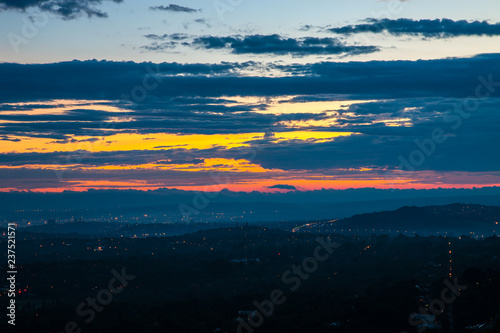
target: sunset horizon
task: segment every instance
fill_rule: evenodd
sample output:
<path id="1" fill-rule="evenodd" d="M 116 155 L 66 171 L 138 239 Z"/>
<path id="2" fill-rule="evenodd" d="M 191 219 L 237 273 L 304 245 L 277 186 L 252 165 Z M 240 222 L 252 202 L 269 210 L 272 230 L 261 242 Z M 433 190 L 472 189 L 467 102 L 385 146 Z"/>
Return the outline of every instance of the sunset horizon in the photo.
<path id="1" fill-rule="evenodd" d="M 4 312 L 0 332 L 59 333 L 283 333 L 496 333 L 500 327 L 500 0 L 309 0 L 180 0 L 172 3 L 161 0 L 0 0 L 0 249 L 0 303 Z"/>

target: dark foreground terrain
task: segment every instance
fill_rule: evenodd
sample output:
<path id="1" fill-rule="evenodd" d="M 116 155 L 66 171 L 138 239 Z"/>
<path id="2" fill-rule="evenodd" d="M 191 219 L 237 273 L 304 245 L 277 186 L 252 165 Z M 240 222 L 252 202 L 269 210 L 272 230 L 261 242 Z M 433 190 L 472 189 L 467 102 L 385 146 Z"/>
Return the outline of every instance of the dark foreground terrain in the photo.
<path id="1" fill-rule="evenodd" d="M 440 236 L 398 236 L 376 235 L 366 236 L 294 232 L 251 226 L 240 226 L 231 228 L 204 230 L 182 236 L 139 238 L 73 238 L 51 235 L 17 234 L 18 272 L 16 290 L 17 309 L 16 332 L 356 332 L 422 332 L 426 328 L 426 332 L 499 332 L 500 296 L 500 237 L 486 237 L 478 240 L 469 236 L 450 237 Z M 10 328 L 3 319 L 0 325 L 1 333 Z M 5 290 L 0 297 L 5 310 L 7 296 Z M 6 241 L 1 240 L 0 248 L 6 248 Z M 4 264 L 2 273 L 8 271 Z"/>

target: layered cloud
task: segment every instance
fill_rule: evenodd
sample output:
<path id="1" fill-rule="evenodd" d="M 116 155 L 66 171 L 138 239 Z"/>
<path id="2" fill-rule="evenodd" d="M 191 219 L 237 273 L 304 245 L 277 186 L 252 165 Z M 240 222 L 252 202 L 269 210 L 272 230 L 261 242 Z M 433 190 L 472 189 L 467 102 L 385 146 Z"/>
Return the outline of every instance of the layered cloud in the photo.
<path id="1" fill-rule="evenodd" d="M 174 4 L 171 4 L 167 6 L 159 5 L 161 6 L 154 6 L 150 7 L 151 10 L 158 11 L 176 12 L 187 13 L 194 13 L 199 11 L 199 10 L 187 7 Z"/>
<path id="2" fill-rule="evenodd" d="M 294 186 L 293 185 L 277 184 L 278 185 L 268 186 L 269 189 L 273 189 L 290 190 L 296 190 L 298 189 Z"/>
<path id="3" fill-rule="evenodd" d="M 330 55 L 347 54 L 351 55 L 362 54 L 377 52 L 379 49 L 374 46 L 360 46 L 348 45 L 335 38 L 321 38 L 315 37 L 293 38 L 287 38 L 273 33 L 273 35 L 256 35 L 240 36 L 218 37 L 210 36 L 195 38 L 193 45 L 208 49 L 227 49 L 236 54 L 269 54 L 282 55 L 289 54 L 297 56 L 314 55 Z"/>
<path id="4" fill-rule="evenodd" d="M 324 37 L 310 37 L 296 38 L 284 37 L 278 34 L 268 35 L 222 36 L 189 36 L 185 34 L 165 34 L 161 35 L 153 34 L 149 34 L 144 36 L 154 42 L 141 48 L 150 51 L 162 51 L 174 49 L 180 46 L 191 47 L 196 49 L 213 50 L 221 50 L 237 54 L 291 55 L 297 57 L 301 57 L 313 55 L 356 55 L 373 53 L 379 51 L 379 47 L 373 46 L 350 45 L 336 38 Z"/>
<path id="5" fill-rule="evenodd" d="M 332 28 L 327 28 L 326 31 L 338 34 L 377 33 L 387 33 L 398 36 L 405 35 L 438 38 L 443 38 L 463 36 L 500 36 L 500 23 L 496 23 L 492 24 L 487 21 L 474 21 L 443 19 L 426 19 L 416 20 L 404 18 L 396 19 L 378 19 L 372 18 L 367 19 L 365 23 Z"/>
<path id="6" fill-rule="evenodd" d="M 277 63 L 261 64 L 253 62 L 208 64 L 145 63 L 95 61 L 24 65 L 18 64 L 0 64 L 0 97 L 2 101 L 23 101 L 45 99 L 129 100 L 138 101 L 134 96 L 152 99 L 179 98 L 211 98 L 225 96 L 265 96 L 300 95 L 315 97 L 327 94 L 348 96 L 352 98 L 375 99 L 423 97 L 466 97 L 473 92 L 478 83 L 478 76 L 500 78 L 499 54 L 491 54 L 469 58 L 411 61 L 380 61 L 340 63 L 330 62 L 284 65 Z M 271 77 L 266 74 L 273 70 L 277 75 Z M 146 92 L 146 96 L 140 96 L 139 91 Z M 242 75 L 247 72 L 253 75 Z"/>
<path id="7" fill-rule="evenodd" d="M 277 63 L 161 64 L 99 61 L 73 62 L 39 65 L 0 64 L 0 141 L 0 176 L 3 189 L 85 189 L 90 187 L 151 189 L 160 187 L 195 188 L 214 185 L 213 173 L 228 176 L 227 187 L 236 190 L 276 190 L 360 187 L 414 187 L 418 188 L 487 185 L 500 184 L 500 121 L 497 115 L 500 104 L 500 56 L 492 54 L 470 58 L 421 61 L 402 61 L 298 64 L 288 65 Z M 415 150 L 423 159 L 411 173 L 401 159 L 415 160 Z M 442 137 L 437 143 L 432 137 L 437 129 Z M 269 69 L 279 73 L 278 77 L 266 76 Z"/>
<path id="8" fill-rule="evenodd" d="M 24 0 L 20 1 L 14 0 L 2 0 L 0 3 L 0 10 L 26 10 L 31 8 L 56 15 L 68 20 L 77 18 L 83 15 L 90 17 L 99 17 L 103 18 L 108 16 L 108 14 L 96 8 L 104 2 L 109 2 L 120 3 L 124 0 Z"/>

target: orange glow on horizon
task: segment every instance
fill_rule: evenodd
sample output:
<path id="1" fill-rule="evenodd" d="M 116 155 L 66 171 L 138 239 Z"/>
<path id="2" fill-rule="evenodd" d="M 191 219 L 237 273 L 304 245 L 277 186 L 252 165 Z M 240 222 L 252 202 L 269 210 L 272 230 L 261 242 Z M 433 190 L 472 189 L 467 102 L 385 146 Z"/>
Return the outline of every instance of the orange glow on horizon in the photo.
<path id="1" fill-rule="evenodd" d="M 256 191 L 269 193 L 290 191 L 279 189 L 270 189 L 269 186 L 285 183 L 296 187 L 298 191 L 331 190 L 360 189 L 364 188 L 387 189 L 415 189 L 420 190 L 436 189 L 440 188 L 445 189 L 468 189 L 486 187 L 500 187 L 500 183 L 486 184 L 447 184 L 417 183 L 411 180 L 403 180 L 387 182 L 372 180 L 315 180 L 289 180 L 285 181 L 275 180 L 267 180 L 243 183 L 233 183 L 209 185 L 189 185 L 169 186 L 165 184 L 151 184 L 146 181 L 66 181 L 64 187 L 47 187 L 31 189 L 29 191 L 38 193 L 42 192 L 55 193 L 66 191 L 71 191 L 80 192 L 92 189 L 96 190 L 113 189 L 129 189 L 146 191 L 149 190 L 155 190 L 163 188 L 189 191 L 216 192 L 226 189 L 235 192 L 251 192 Z M 23 191 L 23 189 L 13 188 L 2 188 L 0 192 Z"/>

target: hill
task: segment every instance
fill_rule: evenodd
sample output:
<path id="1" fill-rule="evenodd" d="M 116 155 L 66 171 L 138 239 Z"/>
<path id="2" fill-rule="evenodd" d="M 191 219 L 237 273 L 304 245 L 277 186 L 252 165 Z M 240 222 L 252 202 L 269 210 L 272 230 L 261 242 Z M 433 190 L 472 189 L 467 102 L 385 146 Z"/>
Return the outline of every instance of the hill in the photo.
<path id="1" fill-rule="evenodd" d="M 342 219 L 334 222 L 336 228 L 356 230 L 379 231 L 409 233 L 434 233 L 475 234 L 488 234 L 495 233 L 500 219 L 500 207 L 494 206 L 487 206 L 471 204 L 461 204 L 457 203 L 443 206 L 428 206 L 424 207 L 406 206 L 393 211 L 387 211 L 355 215 L 349 218 Z"/>

